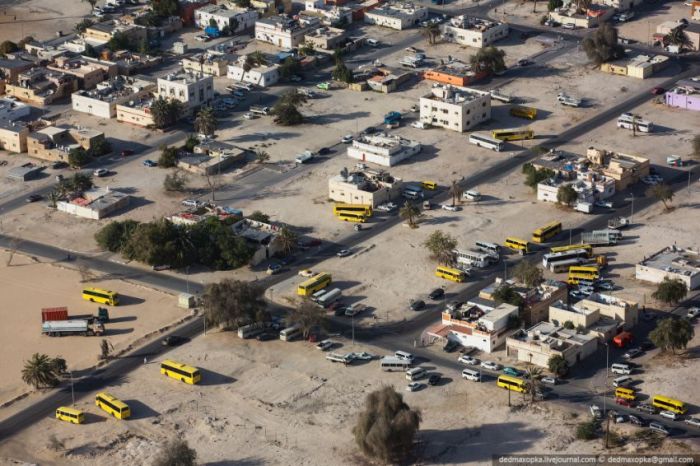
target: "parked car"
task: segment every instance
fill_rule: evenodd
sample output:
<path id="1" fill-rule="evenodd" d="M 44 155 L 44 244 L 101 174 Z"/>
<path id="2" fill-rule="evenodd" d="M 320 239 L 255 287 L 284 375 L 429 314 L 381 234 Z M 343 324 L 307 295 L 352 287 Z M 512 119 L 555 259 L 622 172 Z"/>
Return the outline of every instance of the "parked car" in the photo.
<path id="1" fill-rule="evenodd" d="M 594 418 L 601 418 L 603 414 L 603 413 L 601 409 L 598 405 L 594 404 L 590 405 L 589 410 L 591 414 Z"/>
<path id="2" fill-rule="evenodd" d="M 500 369 L 500 365 L 494 362 L 488 361 L 482 361 L 480 365 L 484 368 L 495 371 Z"/>
<path id="3" fill-rule="evenodd" d="M 101 168 L 93 171 L 93 175 L 97 177 L 103 177 L 108 175 L 109 173 L 109 171 L 105 169 Z"/>
<path id="4" fill-rule="evenodd" d="M 410 304 L 410 308 L 414 311 L 418 311 L 423 309 L 427 306 L 423 300 L 412 300 Z"/>
<path id="5" fill-rule="evenodd" d="M 455 212 L 459 210 L 459 207 L 455 205 L 452 205 L 444 204 L 440 207 L 444 210 Z"/>
<path id="6" fill-rule="evenodd" d="M 609 201 L 598 200 L 594 202 L 594 204 L 596 207 L 612 209 L 613 207 L 613 203 Z"/>
<path id="7" fill-rule="evenodd" d="M 303 269 L 298 272 L 298 275 L 304 277 L 311 277 L 315 274 L 314 273 L 311 269 Z"/>
<path id="8" fill-rule="evenodd" d="M 406 389 L 407 391 L 412 392 L 416 391 L 422 388 L 423 386 L 423 384 L 419 382 L 411 382 L 407 385 Z"/>
<path id="9" fill-rule="evenodd" d="M 691 320 L 697 318 L 700 314 L 700 307 L 692 307 L 688 309 L 686 316 L 686 317 Z"/>
<path id="10" fill-rule="evenodd" d="M 374 126 L 370 126 L 366 128 L 363 131 L 364 134 L 373 134 L 377 132 L 378 132 L 377 128 L 373 127 Z"/>
<path id="11" fill-rule="evenodd" d="M 68 165 L 66 162 L 60 161 L 56 161 L 58 162 L 54 162 L 51 166 L 52 169 L 62 169 L 68 167 Z"/>
<path id="12" fill-rule="evenodd" d="M 640 403 L 642 404 L 637 405 L 637 410 L 644 412 L 648 414 L 656 414 L 656 408 L 649 404 L 645 403 Z"/>
<path id="13" fill-rule="evenodd" d="M 357 352 L 353 353 L 356 359 L 361 360 L 371 360 L 375 358 L 376 356 L 370 353 L 366 352 Z"/>
<path id="14" fill-rule="evenodd" d="M 280 264 L 270 264 L 267 269 L 266 273 L 270 275 L 273 275 L 279 273 L 282 269 L 282 265 Z"/>
<path id="15" fill-rule="evenodd" d="M 696 427 L 700 428 L 700 419 L 691 417 L 684 419 L 684 422 L 694 427 Z"/>
<path id="16" fill-rule="evenodd" d="M 256 116 L 256 115 L 250 112 L 246 112 L 243 116 L 244 119 L 251 120 L 257 117 Z"/>
<path id="17" fill-rule="evenodd" d="M 510 376 L 519 377 L 522 373 L 521 371 L 515 368 L 511 367 L 504 367 L 503 369 L 503 373 Z"/>
<path id="18" fill-rule="evenodd" d="M 177 346 L 185 343 L 190 341 L 190 339 L 189 338 L 176 335 L 171 335 L 166 337 L 161 340 L 161 344 L 164 346 Z"/>
<path id="19" fill-rule="evenodd" d="M 455 351 L 460 345 L 458 342 L 449 339 L 443 347 L 443 351 L 450 353 Z"/>
<path id="20" fill-rule="evenodd" d="M 405 51 L 416 54 L 419 51 L 416 48 L 411 46 L 412 47 L 409 47 L 405 48 Z"/>
<path id="21" fill-rule="evenodd" d="M 331 149 L 327 147 L 323 147 L 318 150 L 318 154 L 321 155 L 327 155 L 331 153 Z"/>
<path id="22" fill-rule="evenodd" d="M 458 361 L 459 362 L 464 364 L 473 365 L 477 365 L 479 364 L 479 360 L 473 357 L 463 354 L 459 356 Z"/>
<path id="23" fill-rule="evenodd" d="M 612 282 L 608 281 L 598 281 L 595 286 L 600 289 L 603 290 L 608 291 L 612 291 L 615 289 L 615 285 Z"/>
<path id="24" fill-rule="evenodd" d="M 441 376 L 438 374 L 433 374 L 429 376 L 428 380 L 428 384 L 433 386 L 438 384 L 441 380 Z"/>
<path id="25" fill-rule="evenodd" d="M 201 42 L 207 42 L 211 40 L 211 39 L 209 36 L 205 35 L 197 35 L 196 37 L 195 35 L 195 40 Z"/>
<path id="26" fill-rule="evenodd" d="M 322 351 L 326 351 L 333 347 L 334 343 L 333 341 L 329 340 L 324 340 L 318 343 L 317 342 L 316 348 Z"/>
<path id="27" fill-rule="evenodd" d="M 625 359 L 631 359 L 641 354 L 642 350 L 639 348 L 632 348 L 626 352 L 622 357 Z"/>
<path id="28" fill-rule="evenodd" d="M 640 343 L 640 347 L 644 350 L 650 350 L 654 348 L 655 348 L 655 346 L 653 342 L 650 340 L 646 339 Z"/>
<path id="29" fill-rule="evenodd" d="M 32 194 L 26 198 L 26 202 L 29 203 L 33 203 L 41 200 L 42 198 L 43 200 L 43 196 L 38 194 Z"/>
<path id="30" fill-rule="evenodd" d="M 622 406 L 631 407 L 635 406 L 634 405 L 634 402 L 631 400 L 626 399 L 617 397 L 615 400 L 616 403 Z"/>
<path id="31" fill-rule="evenodd" d="M 268 332 L 264 333 L 263 333 L 256 336 L 256 340 L 259 341 L 267 341 L 276 339 L 280 338 L 278 337 L 280 336 L 273 333 Z"/>
<path id="32" fill-rule="evenodd" d="M 341 142 L 344 144 L 350 144 L 354 140 L 354 136 L 350 134 L 349 134 L 347 135 L 346 135 L 341 138 Z"/>
<path id="33" fill-rule="evenodd" d="M 670 431 L 663 425 L 659 423 L 655 422 L 650 422 L 648 427 L 649 429 L 660 433 L 664 435 L 670 435 Z"/>
<path id="34" fill-rule="evenodd" d="M 666 410 L 663 410 L 659 412 L 660 416 L 674 421 L 678 420 L 678 416 L 675 412 Z"/>
<path id="35" fill-rule="evenodd" d="M 445 294 L 445 292 L 443 288 L 437 288 L 430 292 L 429 297 L 430 299 L 434 300 L 438 300 L 443 298 Z"/>
<path id="36" fill-rule="evenodd" d="M 576 25 L 573 23 L 564 23 L 561 28 L 573 30 L 576 29 Z"/>
<path id="37" fill-rule="evenodd" d="M 540 380 L 541 383 L 543 383 L 551 385 L 555 385 L 559 382 L 558 381 L 556 377 L 552 377 L 546 376 L 547 377 L 542 377 Z"/>
<path id="38" fill-rule="evenodd" d="M 348 308 L 347 306 L 340 304 L 337 305 L 337 306 L 333 308 L 334 315 L 337 317 L 342 317 L 346 315 L 346 312 Z"/>
<path id="39" fill-rule="evenodd" d="M 182 205 L 188 207 L 198 207 L 203 204 L 202 202 L 197 200 L 191 199 L 186 199 L 181 202 Z"/>
<path id="40" fill-rule="evenodd" d="M 155 167 L 157 166 L 157 162 L 156 162 L 149 159 L 143 161 L 143 165 L 147 167 Z"/>
<path id="41" fill-rule="evenodd" d="M 644 426 L 645 424 L 644 420 L 641 418 L 637 416 L 629 414 L 628 416 L 630 423 L 631 423 L 638 426 Z"/>
<path id="42" fill-rule="evenodd" d="M 352 254 L 351 250 L 345 249 L 343 249 L 336 253 L 337 257 L 344 258 L 342 257 L 346 257 L 352 255 Z"/>
<path id="43" fill-rule="evenodd" d="M 517 65 L 522 67 L 530 65 L 534 63 L 533 61 L 525 58 L 526 59 L 522 59 L 518 60 Z"/>

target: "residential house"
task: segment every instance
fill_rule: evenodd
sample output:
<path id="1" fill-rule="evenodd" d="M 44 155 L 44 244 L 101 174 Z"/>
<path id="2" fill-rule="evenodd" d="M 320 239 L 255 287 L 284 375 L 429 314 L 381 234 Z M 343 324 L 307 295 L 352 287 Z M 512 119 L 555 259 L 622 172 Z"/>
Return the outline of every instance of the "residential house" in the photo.
<path id="1" fill-rule="evenodd" d="M 28 71 L 34 66 L 34 63 L 29 61 L 18 59 L 12 59 L 0 58 L 0 75 L 2 75 L 6 84 L 16 84 L 18 81 L 19 75 Z"/>
<path id="2" fill-rule="evenodd" d="M 50 126 L 38 130 L 29 134 L 27 138 L 27 152 L 29 156 L 49 161 L 68 161 L 68 155 L 70 151 L 75 148 L 81 148 L 88 151 L 94 148 L 99 144 L 105 141 L 104 133 L 99 131 L 80 127 L 74 127 L 66 125 Z"/>
<path id="3" fill-rule="evenodd" d="M 235 63 L 238 58 L 234 55 L 229 54 L 209 53 L 199 53 L 187 57 L 183 57 L 182 62 L 183 70 L 190 73 L 200 73 L 213 76 L 226 76 L 228 64 Z"/>
<path id="4" fill-rule="evenodd" d="M 391 167 L 408 158 L 418 153 L 422 150 L 421 144 L 416 141 L 409 140 L 395 135 L 390 135 L 383 133 L 361 136 L 354 140 L 352 144 L 347 150 L 347 155 L 351 158 L 359 160 L 363 162 L 369 162 L 384 166 Z"/>
<path id="5" fill-rule="evenodd" d="M 464 87 L 486 77 L 488 73 L 483 71 L 479 72 L 473 71 L 471 65 L 451 58 L 448 61 L 424 72 L 423 77 L 427 80 L 434 81 L 438 83 Z"/>
<path id="6" fill-rule="evenodd" d="M 191 113 L 196 109 L 209 103 L 214 97 L 213 76 L 201 76 L 194 74 L 181 73 L 179 74 L 170 74 L 157 80 L 157 92 L 158 96 L 168 99 L 176 99 L 183 103 L 185 108 L 185 113 Z"/>
<path id="7" fill-rule="evenodd" d="M 294 48 L 302 43 L 306 34 L 318 28 L 321 24 L 319 19 L 315 17 L 301 17 L 298 19 L 291 18 L 283 15 L 259 19 L 255 24 L 255 37 L 257 41 L 269 43 L 281 48 L 286 49 Z"/>
<path id="8" fill-rule="evenodd" d="M 420 121 L 427 125 L 439 127 L 459 132 L 463 132 L 491 118 L 491 97 L 487 94 L 472 92 L 449 85 L 431 87 L 431 92 L 420 98 Z"/>
<path id="9" fill-rule="evenodd" d="M 8 96 L 14 97 L 21 101 L 34 105 L 41 106 L 48 105 L 61 98 L 66 97 L 78 89 L 78 81 L 74 76 L 41 68 L 35 68 L 19 74 L 16 84 L 7 84 L 5 91 Z"/>
<path id="10" fill-rule="evenodd" d="M 429 12 L 427 7 L 409 2 L 391 3 L 373 9 L 364 13 L 364 23 L 387 27 L 392 29 L 401 30 L 409 28 L 428 18 Z"/>
<path id="11" fill-rule="evenodd" d="M 130 202 L 130 197 L 128 194 L 108 188 L 95 188 L 85 191 L 79 196 L 73 197 L 66 201 L 57 201 L 56 206 L 58 211 L 69 213 L 80 217 L 98 220 L 106 217 L 115 212 L 128 206 Z"/>
<path id="12" fill-rule="evenodd" d="M 549 306 L 554 302 L 566 298 L 568 290 L 567 284 L 559 281 L 548 279 L 535 286 L 529 287 L 512 279 L 505 281 L 501 278 L 497 278 L 494 282 L 481 290 L 478 295 L 479 299 L 491 302 L 495 302 L 494 293 L 502 286 L 507 285 L 521 297 L 523 303 L 520 310 L 520 317 L 526 324 L 531 325 L 547 319 Z M 479 305 L 486 306 L 485 302 L 482 301 Z"/>
<path id="13" fill-rule="evenodd" d="M 589 334 L 581 334 L 575 331 L 547 322 L 538 322 L 526 330 L 521 329 L 508 337 L 506 341 L 506 355 L 518 361 L 544 368 L 548 368 L 550 359 L 555 356 L 559 356 L 566 360 L 570 368 L 582 360 L 596 352 L 598 345 L 598 341 L 595 335 Z"/>
<path id="14" fill-rule="evenodd" d="M 677 279 L 685 283 L 688 290 L 693 290 L 700 287 L 700 252 L 689 248 L 685 249 L 677 247 L 674 245 L 665 248 L 640 261 L 636 266 L 636 279 L 657 284 L 663 282 L 666 278 L 671 279 Z"/>
<path id="15" fill-rule="evenodd" d="M 341 46 L 346 39 L 346 31 L 342 29 L 330 27 L 323 27 L 310 31 L 305 35 L 304 42 L 314 47 L 314 49 L 332 51 Z"/>
<path id="16" fill-rule="evenodd" d="M 452 18 L 447 22 L 441 25 L 440 29 L 444 40 L 462 45 L 478 48 L 486 47 L 494 43 L 499 40 L 507 37 L 509 33 L 509 28 L 506 23 L 478 18 L 465 15 L 461 15 Z"/>
<path id="17" fill-rule="evenodd" d="M 640 79 L 645 79 L 653 75 L 666 66 L 669 62 L 667 57 L 663 55 L 657 55 L 653 56 L 640 54 L 632 57 L 627 57 L 610 62 L 604 63 L 600 66 L 601 71 L 612 74 L 632 77 Z"/>
<path id="18" fill-rule="evenodd" d="M 682 108 L 688 110 L 700 111 L 700 76 L 692 78 L 678 81 L 672 89 L 666 92 L 664 98 L 667 106 Z"/>
<path id="19" fill-rule="evenodd" d="M 601 174 L 615 181 L 615 191 L 623 191 L 627 189 L 629 185 L 636 183 L 642 178 L 649 175 L 649 159 L 632 155 L 612 152 L 592 147 L 587 148 L 586 157 Z"/>
<path id="20" fill-rule="evenodd" d="M 117 105 L 121 105 L 126 104 L 131 101 L 137 101 L 147 97 L 155 91 L 156 87 L 155 83 L 149 80 L 138 77 L 128 77 L 119 76 L 109 81 L 97 84 L 96 89 L 88 91 L 83 90 L 73 93 L 71 97 L 73 110 L 90 114 L 102 118 L 112 118 L 117 116 Z"/>
<path id="21" fill-rule="evenodd" d="M 228 65 L 227 70 L 227 78 L 234 81 L 251 83 L 264 88 L 276 84 L 280 78 L 280 73 L 279 71 L 280 65 L 276 64 L 258 65 L 252 67 L 246 71 L 246 56 L 241 56 L 236 62 Z"/>
<path id="22" fill-rule="evenodd" d="M 328 183 L 330 199 L 339 203 L 356 204 L 366 204 L 374 207 L 399 197 L 403 183 L 401 179 L 393 177 L 389 173 L 382 170 L 371 170 L 367 169 L 349 172 L 344 168 L 340 174 L 330 178 Z"/>
<path id="23" fill-rule="evenodd" d="M 211 175 L 223 172 L 238 162 L 245 161 L 245 151 L 228 143 L 213 140 L 209 140 L 194 147 L 194 153 L 190 155 L 181 156 L 178 161 L 178 167 L 195 174 L 202 175 Z"/>
<path id="24" fill-rule="evenodd" d="M 219 31 L 226 30 L 233 34 L 252 28 L 259 16 L 258 12 L 254 9 L 236 8 L 227 8 L 226 6 L 217 4 L 212 4 L 197 8 L 194 12 L 194 19 L 195 25 L 201 29 L 204 29 L 215 24 Z"/>

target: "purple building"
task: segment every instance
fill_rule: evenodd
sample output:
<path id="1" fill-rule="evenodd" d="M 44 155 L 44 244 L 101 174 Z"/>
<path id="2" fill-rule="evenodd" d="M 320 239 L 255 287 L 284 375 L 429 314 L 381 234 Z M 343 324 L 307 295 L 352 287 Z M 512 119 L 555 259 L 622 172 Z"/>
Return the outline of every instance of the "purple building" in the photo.
<path id="1" fill-rule="evenodd" d="M 665 102 L 667 106 L 682 108 L 690 110 L 700 111 L 700 77 L 697 77 L 679 81 L 675 87 L 669 91 L 665 93 Z"/>

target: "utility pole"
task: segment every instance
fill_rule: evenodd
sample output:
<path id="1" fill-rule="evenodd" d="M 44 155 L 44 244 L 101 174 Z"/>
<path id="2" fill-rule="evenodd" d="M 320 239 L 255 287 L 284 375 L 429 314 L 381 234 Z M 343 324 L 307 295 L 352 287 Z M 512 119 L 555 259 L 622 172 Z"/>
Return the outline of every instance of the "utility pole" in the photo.
<path id="1" fill-rule="evenodd" d="M 604 447 L 609 449 L 608 442 L 609 436 L 609 432 L 610 414 L 606 410 L 606 405 L 608 385 L 609 365 L 609 344 L 605 341 L 606 353 L 606 366 L 605 381 L 603 397 L 603 405 L 604 403 L 603 411 L 606 418 L 606 424 L 605 443 Z"/>
<path id="2" fill-rule="evenodd" d="M 74 387 L 74 382 L 73 378 L 72 371 L 69 371 L 69 373 L 71 381 L 71 390 L 72 402 L 72 406 L 76 405 L 75 404 Z"/>
<path id="3" fill-rule="evenodd" d="M 206 336 L 206 317 L 203 313 L 202 317 L 203 319 L 204 332 L 204 336 Z"/>

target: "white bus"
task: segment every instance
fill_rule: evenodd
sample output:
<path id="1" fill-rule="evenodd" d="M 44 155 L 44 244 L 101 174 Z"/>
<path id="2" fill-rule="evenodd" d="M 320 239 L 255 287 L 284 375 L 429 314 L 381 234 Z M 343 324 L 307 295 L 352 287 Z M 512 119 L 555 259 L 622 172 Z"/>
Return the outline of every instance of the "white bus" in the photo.
<path id="1" fill-rule="evenodd" d="M 334 288 L 318 298 L 317 303 L 322 307 L 326 307 L 340 298 L 342 291 L 338 288 Z"/>
<path id="2" fill-rule="evenodd" d="M 587 249 L 582 248 L 580 249 L 574 249 L 566 251 L 545 254 L 542 260 L 542 264 L 544 268 L 550 268 L 552 264 L 558 263 L 566 261 L 573 259 L 583 258 L 585 260 L 589 258 L 589 254 Z"/>
<path id="3" fill-rule="evenodd" d="M 246 325 L 238 328 L 237 333 L 239 338 L 244 339 L 252 338 L 262 333 L 264 333 L 267 327 L 265 323 L 258 322 L 252 324 Z"/>
<path id="4" fill-rule="evenodd" d="M 487 134 L 481 133 L 472 133 L 469 137 L 468 141 L 473 144 L 499 152 L 503 149 L 504 144 L 503 140 L 496 139 Z"/>
<path id="5" fill-rule="evenodd" d="M 633 129 L 633 126 L 636 126 L 636 130 L 642 132 L 648 133 L 652 131 L 654 125 L 649 121 L 645 120 L 638 116 L 631 113 L 624 113 L 620 115 L 617 121 L 617 128 Z"/>
<path id="6" fill-rule="evenodd" d="M 475 244 L 478 249 L 482 251 L 490 254 L 490 255 L 498 260 L 500 256 L 500 245 L 493 243 L 486 242 L 480 241 L 476 241 Z"/>
<path id="7" fill-rule="evenodd" d="M 554 262 L 549 263 L 549 270 L 554 273 L 561 273 L 568 272 L 569 268 L 573 266 L 581 265 L 589 261 L 587 258 L 580 257 L 576 258 Z"/>
<path id="8" fill-rule="evenodd" d="M 459 250 L 455 249 L 453 252 L 457 262 L 471 267 L 484 268 L 489 266 L 494 262 L 494 258 L 491 253 L 469 250 Z"/>
<path id="9" fill-rule="evenodd" d="M 299 337 L 301 337 L 302 333 L 301 328 L 295 325 L 284 329 L 279 332 L 280 340 L 285 341 L 291 341 Z"/>
<path id="10" fill-rule="evenodd" d="M 406 372 L 410 367 L 410 362 L 406 360 L 395 357 L 388 356 L 381 359 L 381 369 L 384 371 L 397 371 Z"/>

